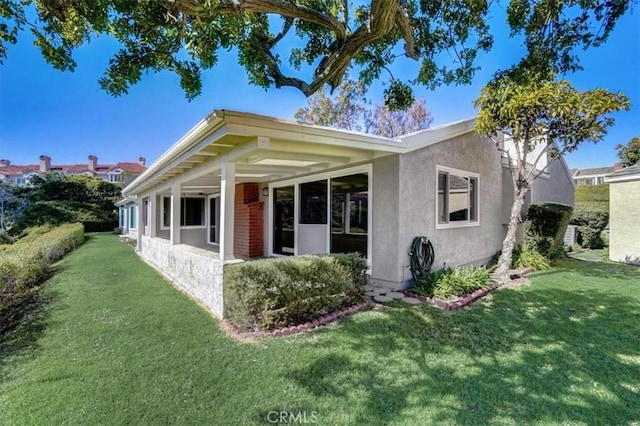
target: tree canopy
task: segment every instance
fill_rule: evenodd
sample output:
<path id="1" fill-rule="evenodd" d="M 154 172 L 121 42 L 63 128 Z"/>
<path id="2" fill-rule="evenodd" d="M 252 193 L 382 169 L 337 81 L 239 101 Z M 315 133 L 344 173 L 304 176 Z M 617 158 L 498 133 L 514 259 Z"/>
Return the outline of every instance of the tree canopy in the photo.
<path id="1" fill-rule="evenodd" d="M 77 0 L 0 0 L 0 60 L 7 55 L 7 45 L 17 42 L 21 29 L 30 28 L 45 59 L 59 70 L 74 70 L 73 50 L 99 36 L 112 35 L 122 47 L 111 59 L 100 84 L 111 95 L 122 95 L 148 71 L 170 70 L 180 76 L 180 84 L 189 100 L 202 92 L 201 71 L 216 66 L 221 50 L 237 49 L 239 63 L 246 69 L 250 82 L 263 88 L 291 86 L 310 96 L 326 84 L 333 88 L 338 87 L 351 66 L 356 65 L 360 72 L 358 79 L 366 86 L 379 79 L 387 79 L 386 103 L 392 110 L 406 108 L 413 103 L 412 85 L 432 87 L 444 83 L 469 83 L 477 67 L 475 60 L 479 52 L 491 50 L 494 40 L 489 24 L 491 1 L 382 0 L 360 1 L 337 0 Z M 577 53 L 581 48 L 598 45 L 605 41 L 619 18 L 628 10 L 631 0 L 510 0 L 506 8 L 506 19 L 512 36 L 523 39 L 525 50 L 519 66 L 543 72 L 564 72 L 579 69 Z M 419 63 L 417 75 L 405 80 L 398 79 L 386 71 L 402 57 Z"/>
<path id="2" fill-rule="evenodd" d="M 512 73 L 506 73 L 487 85 L 475 103 L 480 110 L 476 125 L 476 132 L 494 140 L 500 151 L 508 158 L 513 181 L 514 197 L 508 228 L 496 274 L 499 280 L 507 281 L 517 229 L 525 197 L 535 179 L 548 170 L 551 162 L 576 149 L 584 142 L 599 142 L 606 135 L 608 127 L 615 124 L 611 112 L 629 109 L 630 105 L 627 97 L 620 93 L 614 94 L 602 89 L 579 91 L 565 80 L 549 80 L 537 75 L 512 77 Z"/>
<path id="3" fill-rule="evenodd" d="M 621 167 L 628 167 L 640 163 L 640 137 L 633 137 L 626 145 L 620 144 L 616 146 L 617 151 L 617 155 L 620 161 Z"/>
<path id="4" fill-rule="evenodd" d="M 353 80 L 347 80 L 339 86 L 337 94 L 333 96 L 329 95 L 322 89 L 307 99 L 307 106 L 296 111 L 295 118 L 303 123 L 319 125 L 355 131 L 361 131 L 391 138 L 428 128 L 434 118 L 426 108 L 424 99 L 416 99 L 408 109 L 391 111 L 389 107 L 380 103 L 371 106 L 371 101 L 365 97 L 365 90 L 362 84 Z"/>

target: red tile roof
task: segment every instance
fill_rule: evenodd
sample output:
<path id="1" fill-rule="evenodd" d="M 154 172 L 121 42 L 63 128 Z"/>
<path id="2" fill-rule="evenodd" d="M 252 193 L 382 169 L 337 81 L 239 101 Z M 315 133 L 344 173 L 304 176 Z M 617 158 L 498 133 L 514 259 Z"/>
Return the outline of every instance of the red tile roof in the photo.
<path id="1" fill-rule="evenodd" d="M 94 173 L 106 174 L 112 170 L 118 168 L 124 171 L 135 173 L 141 173 L 145 171 L 146 167 L 138 163 L 132 162 L 119 162 L 116 164 L 98 164 L 93 172 Z M 21 175 L 27 172 L 40 172 L 40 167 L 39 163 L 34 165 L 0 165 L 0 174 L 7 175 Z M 85 164 L 63 165 L 51 165 L 49 170 L 50 172 L 73 173 L 91 172 L 89 169 L 88 164 L 84 163 Z"/>
<path id="2" fill-rule="evenodd" d="M 116 168 L 116 167 L 128 172 L 135 173 L 141 173 L 145 171 L 146 167 L 138 163 L 130 162 L 119 162 L 113 167 L 111 168 Z"/>

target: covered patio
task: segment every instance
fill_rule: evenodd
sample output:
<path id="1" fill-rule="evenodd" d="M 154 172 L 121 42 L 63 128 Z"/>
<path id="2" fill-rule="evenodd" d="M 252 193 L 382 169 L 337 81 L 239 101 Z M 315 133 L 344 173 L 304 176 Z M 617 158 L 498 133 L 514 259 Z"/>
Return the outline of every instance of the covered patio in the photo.
<path id="1" fill-rule="evenodd" d="M 191 130 L 123 191 L 125 197 L 134 198 L 137 206 L 137 249 L 140 255 L 220 317 L 224 315 L 222 280 L 224 265 L 258 257 L 353 251 L 360 251 L 371 262 L 372 190 L 372 161 L 384 156 L 405 151 L 405 144 L 391 139 L 300 124 L 267 117 L 229 111 L 214 111 Z"/>

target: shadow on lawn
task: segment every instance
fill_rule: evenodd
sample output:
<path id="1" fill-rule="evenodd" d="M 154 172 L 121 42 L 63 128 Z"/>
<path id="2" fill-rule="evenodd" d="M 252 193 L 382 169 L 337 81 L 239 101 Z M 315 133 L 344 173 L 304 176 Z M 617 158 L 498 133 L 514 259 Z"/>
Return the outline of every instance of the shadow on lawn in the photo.
<path id="1" fill-rule="evenodd" d="M 502 289 L 491 298 L 471 308 L 456 312 L 444 312 L 428 307 L 386 309 L 357 321 L 347 321 L 340 327 L 331 331 L 333 341 L 339 342 L 334 352 L 293 373 L 293 381 L 318 397 L 339 397 L 348 401 L 356 395 L 366 394 L 364 400 L 353 400 L 354 424 L 382 424 L 393 422 L 416 422 L 415 414 L 430 413 L 423 421 L 459 424 L 482 424 L 496 421 L 522 423 L 535 422 L 632 424 L 640 419 L 640 370 L 638 366 L 640 342 L 640 303 L 633 299 L 600 292 L 575 292 L 556 289 L 525 291 Z M 345 356 L 343 350 L 359 356 Z"/>
<path id="2" fill-rule="evenodd" d="M 0 334 L 0 371 L 2 371 L 6 361 L 13 356 L 32 356 L 34 352 L 38 347 L 38 340 L 44 333 L 49 325 L 51 305 L 55 303 L 59 296 L 57 292 L 53 291 L 44 291 L 41 287 L 27 302 L 26 300 L 21 308 L 23 317 L 15 327 L 5 332 Z"/>

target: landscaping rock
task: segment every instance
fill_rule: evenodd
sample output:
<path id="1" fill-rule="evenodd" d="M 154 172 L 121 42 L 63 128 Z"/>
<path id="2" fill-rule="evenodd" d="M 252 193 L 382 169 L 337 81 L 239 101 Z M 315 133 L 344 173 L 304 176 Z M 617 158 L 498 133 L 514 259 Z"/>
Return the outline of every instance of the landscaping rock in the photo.
<path id="1" fill-rule="evenodd" d="M 403 302 L 412 305 L 416 305 L 421 303 L 421 301 L 419 299 L 411 297 L 405 297 L 399 300 Z"/>
<path id="2" fill-rule="evenodd" d="M 395 291 L 390 291 L 392 292 L 386 293 L 387 298 L 388 297 L 390 297 L 394 299 L 401 299 L 405 298 L 405 295 L 403 293 Z"/>
<path id="3" fill-rule="evenodd" d="M 373 300 L 379 303 L 384 303 L 393 301 L 393 298 L 386 296 L 382 295 L 378 295 L 374 297 Z"/>
<path id="4" fill-rule="evenodd" d="M 365 291 L 365 295 L 369 297 L 373 297 L 379 294 L 380 293 L 378 293 L 374 291 Z"/>

